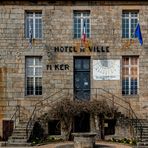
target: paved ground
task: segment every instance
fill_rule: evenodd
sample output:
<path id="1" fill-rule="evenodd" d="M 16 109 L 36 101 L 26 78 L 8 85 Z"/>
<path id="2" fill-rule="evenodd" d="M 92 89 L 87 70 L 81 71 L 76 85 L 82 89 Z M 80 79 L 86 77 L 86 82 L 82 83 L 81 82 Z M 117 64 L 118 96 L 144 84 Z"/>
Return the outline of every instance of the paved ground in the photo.
<path id="1" fill-rule="evenodd" d="M 121 144 L 110 143 L 104 142 L 100 141 L 102 142 L 96 142 L 97 145 L 99 145 L 98 148 L 108 148 L 106 147 L 111 148 L 132 148 L 132 146 L 125 145 Z M 56 148 L 56 146 L 63 145 L 63 146 L 67 144 L 72 144 L 72 142 L 65 142 L 61 143 L 49 144 L 40 146 L 28 147 L 16 147 L 19 148 Z M 17 148 L 15 147 L 9 147 L 12 148 Z M 66 148 L 68 148 L 67 146 Z"/>
<path id="2" fill-rule="evenodd" d="M 125 145 L 121 144 L 117 144 L 104 142 L 97 142 L 96 144 L 100 146 L 97 148 L 101 148 L 105 147 L 108 148 L 106 147 L 111 148 L 132 148 L 132 146 Z M 59 143 L 57 144 L 50 144 L 36 147 L 34 148 L 55 148 L 56 146 L 63 145 L 64 147 L 65 143 Z M 67 142 L 68 144 L 72 144 L 72 142 Z"/>

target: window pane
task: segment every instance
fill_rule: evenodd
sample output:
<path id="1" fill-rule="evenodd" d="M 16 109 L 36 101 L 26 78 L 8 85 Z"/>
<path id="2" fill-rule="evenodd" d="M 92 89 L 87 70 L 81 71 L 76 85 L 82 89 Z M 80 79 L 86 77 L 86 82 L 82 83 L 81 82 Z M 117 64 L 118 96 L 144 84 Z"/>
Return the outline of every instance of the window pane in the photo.
<path id="1" fill-rule="evenodd" d="M 135 35 L 135 31 L 137 24 L 137 19 L 131 19 L 131 35 L 134 39 Z"/>
<path id="2" fill-rule="evenodd" d="M 42 38 L 42 13 L 40 12 L 26 12 L 26 20 L 25 24 L 26 22 L 25 27 L 25 29 L 26 37 L 29 38 L 29 33 L 30 27 L 31 27 L 33 35 L 33 38 Z"/>
<path id="3" fill-rule="evenodd" d="M 33 95 L 33 78 L 31 77 L 27 77 L 27 93 L 26 91 L 27 95 Z"/>
<path id="4" fill-rule="evenodd" d="M 86 24 L 86 35 L 88 39 L 90 36 L 90 26 L 89 19 L 87 19 L 85 20 Z"/>
<path id="5" fill-rule="evenodd" d="M 85 70 L 89 70 L 90 69 L 89 65 L 90 67 L 89 63 L 89 60 L 86 59 L 86 61 L 84 58 L 83 63 L 83 69 Z"/>
<path id="6" fill-rule="evenodd" d="M 127 38 L 129 37 L 129 19 L 127 18 L 123 18 L 122 21 L 122 37 Z"/>
<path id="7" fill-rule="evenodd" d="M 27 67 L 30 66 L 34 65 L 33 60 L 33 58 L 26 58 L 26 63 Z"/>
<path id="8" fill-rule="evenodd" d="M 42 95 L 42 78 L 35 78 L 35 95 Z"/>
<path id="9" fill-rule="evenodd" d="M 131 17 L 136 17 L 134 18 L 138 17 L 138 13 L 136 12 L 131 12 Z"/>
<path id="10" fill-rule="evenodd" d="M 42 37 L 42 32 L 40 31 L 42 31 L 41 27 L 42 29 L 42 23 L 41 19 L 36 19 L 35 22 L 35 37 L 38 38 Z"/>
<path id="11" fill-rule="evenodd" d="M 135 38 L 134 31 L 135 33 L 135 29 L 138 21 L 138 12 L 128 11 L 123 11 L 122 18 L 122 37 L 125 38 Z"/>
<path id="12" fill-rule="evenodd" d="M 133 75 L 137 76 L 138 72 L 137 74 L 137 67 L 132 67 L 131 69 L 131 73 L 132 77 Z"/>
<path id="13" fill-rule="evenodd" d="M 76 70 L 80 70 L 81 68 L 81 60 L 77 59 L 75 61 L 75 68 Z"/>
<path id="14" fill-rule="evenodd" d="M 37 17 L 42 17 L 42 13 L 40 12 L 36 12 L 35 15 Z"/>
<path id="15" fill-rule="evenodd" d="M 132 57 L 131 61 L 131 65 L 137 65 L 138 63 L 137 64 L 138 60 L 137 57 Z"/>
<path id="16" fill-rule="evenodd" d="M 124 79 L 122 81 L 122 94 L 124 95 L 128 95 L 129 93 L 129 82 L 128 78 Z"/>
<path id="17" fill-rule="evenodd" d="M 42 93 L 42 66 L 41 57 L 30 57 L 28 58 L 27 56 L 26 61 L 26 94 L 29 95 L 41 95 Z"/>
<path id="18" fill-rule="evenodd" d="M 137 93 L 137 79 L 136 78 L 132 78 L 131 81 L 131 94 L 136 95 Z"/>
<path id="19" fill-rule="evenodd" d="M 122 94 L 125 95 L 136 95 L 138 92 L 138 58 L 136 57 L 124 57 L 122 61 L 122 65 L 123 63 L 122 68 Z"/>
<path id="20" fill-rule="evenodd" d="M 122 60 L 122 64 L 125 65 L 129 65 L 129 58 L 123 58 Z"/>
<path id="21" fill-rule="evenodd" d="M 25 24 L 26 28 L 25 26 L 26 31 L 25 29 L 26 37 L 27 38 L 29 38 L 29 31 L 31 27 L 33 33 L 33 18 L 27 17 L 26 18 L 26 26 Z"/>
<path id="22" fill-rule="evenodd" d="M 129 68 L 127 67 L 123 67 L 122 70 L 122 75 L 124 76 L 129 74 Z"/>
<path id="23" fill-rule="evenodd" d="M 35 75 L 38 76 L 42 76 L 42 67 L 39 67 L 35 68 Z"/>
<path id="24" fill-rule="evenodd" d="M 81 15 L 81 13 L 79 12 L 74 11 L 74 17 L 80 17 Z"/>
<path id="25" fill-rule="evenodd" d="M 33 76 L 34 74 L 33 67 L 28 67 L 27 70 L 27 76 Z"/>
<path id="26" fill-rule="evenodd" d="M 39 57 L 37 58 L 35 58 L 35 65 L 39 65 L 38 66 L 40 65 L 41 67 L 41 58 Z"/>
<path id="27" fill-rule="evenodd" d="M 90 12 L 84 12 L 86 11 L 82 12 L 78 12 L 74 11 L 74 26 L 73 24 L 74 28 L 74 38 L 81 38 L 82 37 L 83 29 L 84 25 L 83 25 L 85 21 L 86 33 L 86 37 L 90 37 L 90 20 L 89 15 L 90 17 Z"/>

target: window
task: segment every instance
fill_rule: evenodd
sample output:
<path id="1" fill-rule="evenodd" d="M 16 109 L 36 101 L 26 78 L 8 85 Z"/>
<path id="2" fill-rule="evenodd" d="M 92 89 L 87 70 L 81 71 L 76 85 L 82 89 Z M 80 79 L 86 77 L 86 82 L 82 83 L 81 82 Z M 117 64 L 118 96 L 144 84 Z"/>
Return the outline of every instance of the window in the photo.
<path id="1" fill-rule="evenodd" d="M 125 38 L 135 38 L 134 31 L 135 33 L 136 26 L 138 22 L 138 11 L 123 11 L 122 16 L 122 37 Z"/>
<path id="2" fill-rule="evenodd" d="M 26 60 L 26 95 L 42 95 L 42 66 L 41 57 L 27 57 Z"/>
<path id="3" fill-rule="evenodd" d="M 35 38 L 42 38 L 42 13 L 40 12 L 26 12 L 25 28 L 25 34 L 26 38 L 29 38 L 29 33 L 31 29 L 32 35 L 32 37 Z"/>
<path id="4" fill-rule="evenodd" d="M 137 95 L 138 93 L 138 77 L 139 73 L 138 64 L 138 57 L 123 57 L 122 62 L 122 94 L 125 95 Z"/>
<path id="5" fill-rule="evenodd" d="M 90 12 L 88 11 L 74 11 L 74 38 L 80 38 L 82 37 L 84 25 L 85 25 L 86 37 L 89 38 L 90 36 Z"/>

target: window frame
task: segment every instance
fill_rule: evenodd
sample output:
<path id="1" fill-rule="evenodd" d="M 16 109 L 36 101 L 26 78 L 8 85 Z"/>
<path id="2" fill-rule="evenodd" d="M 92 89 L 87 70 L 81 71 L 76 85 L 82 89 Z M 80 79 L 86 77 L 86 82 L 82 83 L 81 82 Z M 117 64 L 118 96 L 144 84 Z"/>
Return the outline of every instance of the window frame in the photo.
<path id="1" fill-rule="evenodd" d="M 129 96 L 134 96 L 139 94 L 139 56 L 123 56 L 122 58 L 122 94 L 123 96 L 127 96 L 131 95 Z M 132 78 L 136 78 L 137 80 L 137 85 L 132 86 L 134 87 L 133 88 L 135 87 L 133 86 L 136 86 L 136 90 L 134 91 L 133 91 L 131 82 L 132 80 Z M 126 58 L 128 58 L 129 62 L 128 65 L 124 65 L 123 62 L 123 60 Z M 132 68 L 137 68 L 137 75 L 132 74 Z M 136 63 L 138 64 L 133 65 L 131 64 L 132 58 L 136 58 Z M 123 81 L 126 79 L 124 78 L 128 79 L 128 85 L 127 85 L 123 84 Z M 123 69 L 126 68 L 128 69 L 128 74 L 124 74 L 124 73 Z M 128 89 L 129 90 L 124 89 L 127 88 L 126 86 L 128 86 Z"/>
<path id="2" fill-rule="evenodd" d="M 25 58 L 25 83 L 26 81 L 25 88 L 25 96 L 42 96 L 43 91 L 42 87 L 43 89 L 42 79 L 43 81 L 43 75 L 42 77 L 43 72 L 42 57 L 40 56 L 28 56 L 26 57 Z M 28 83 L 28 81 L 27 83 L 28 78 L 33 78 L 33 94 L 29 94 L 28 91 L 28 86 L 29 88 Z M 35 79 L 37 78 L 41 78 L 41 94 L 36 94 L 36 82 L 39 82 Z M 28 65 L 27 63 L 27 59 L 29 59 L 29 58 L 33 60 L 33 65 Z M 36 70 L 37 68 L 41 68 L 41 75 L 36 75 Z M 33 73 L 32 75 L 28 74 L 28 68 L 32 68 L 33 69 Z M 41 60 L 41 64 L 39 65 L 36 64 L 36 59 L 37 59 Z"/>
<path id="3" fill-rule="evenodd" d="M 90 25 L 87 27 L 86 28 L 86 38 L 91 38 L 91 24 L 90 13 L 91 15 L 90 10 L 74 10 L 73 13 L 73 38 L 76 39 L 81 39 L 83 32 L 83 30 L 84 20 L 87 19 L 89 20 L 89 23 L 86 23 Z M 80 28 L 81 32 L 79 37 L 78 30 L 77 28 L 79 27 L 75 28 L 75 19 L 80 19 L 80 26 L 81 26 Z M 76 12 L 77 13 L 79 14 L 80 12 L 80 16 L 75 16 Z M 88 13 L 88 16 L 83 15 L 86 13 Z M 77 31 L 75 34 L 75 30 L 77 30 Z M 88 31 L 87 30 L 89 30 L 89 34 Z M 85 26 L 87 26 L 86 24 Z M 74 35 L 76 34 L 76 36 Z"/>
<path id="4" fill-rule="evenodd" d="M 29 38 L 30 24 L 29 25 L 27 20 L 29 20 L 29 23 L 31 19 L 33 23 L 32 34 L 32 38 L 35 39 L 42 39 L 43 37 L 43 24 L 42 11 L 25 11 L 25 38 L 28 39 Z M 39 32 L 37 36 L 36 35 L 36 21 L 37 19 L 41 19 L 41 28 L 38 29 L 41 29 L 41 33 L 39 36 Z M 37 13 L 40 13 L 42 15 L 40 16 L 36 16 Z M 29 14 L 32 14 L 34 16 L 29 16 Z M 27 27 L 28 24 L 29 27 Z M 40 36 L 42 37 L 39 37 Z"/>
<path id="5" fill-rule="evenodd" d="M 135 39 L 136 37 L 135 36 L 134 31 L 131 30 L 134 30 L 135 30 L 137 25 L 139 21 L 139 10 L 123 10 L 122 13 L 122 38 L 129 39 Z M 127 28 L 123 28 L 123 20 L 126 20 L 127 18 L 129 22 L 128 23 L 128 29 L 127 27 L 128 32 L 129 33 L 127 33 L 126 29 Z M 132 28 L 134 29 L 132 29 L 131 25 L 131 23 L 132 25 L 131 20 L 135 20 L 138 22 L 134 24 L 137 24 Z M 123 17 L 124 13 L 128 14 L 130 16 L 124 16 Z M 137 15 L 138 16 L 132 16 L 133 13 Z M 126 35 L 127 34 L 128 34 L 128 38 Z M 134 33 L 132 33 L 130 32 L 132 32 Z M 124 26 L 125 27 L 125 24 Z"/>

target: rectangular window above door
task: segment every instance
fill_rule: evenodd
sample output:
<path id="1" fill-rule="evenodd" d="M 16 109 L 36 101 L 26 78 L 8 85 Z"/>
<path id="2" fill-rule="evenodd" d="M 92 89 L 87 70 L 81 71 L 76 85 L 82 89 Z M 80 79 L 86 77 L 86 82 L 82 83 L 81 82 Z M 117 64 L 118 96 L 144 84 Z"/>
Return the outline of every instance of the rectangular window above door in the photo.
<path id="1" fill-rule="evenodd" d="M 78 39 L 82 38 L 82 34 L 84 33 L 84 28 L 85 26 L 85 30 L 86 38 L 90 38 L 90 11 L 74 11 L 73 17 L 74 25 L 73 23 L 74 27 L 74 38 Z"/>

